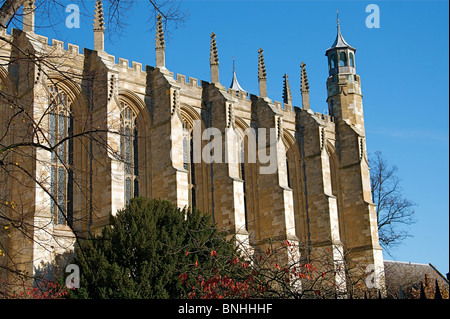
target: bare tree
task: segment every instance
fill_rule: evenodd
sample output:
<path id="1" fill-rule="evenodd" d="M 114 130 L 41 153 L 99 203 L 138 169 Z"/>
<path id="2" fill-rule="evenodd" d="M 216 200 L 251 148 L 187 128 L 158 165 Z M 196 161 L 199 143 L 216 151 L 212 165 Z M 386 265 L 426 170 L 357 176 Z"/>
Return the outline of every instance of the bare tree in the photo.
<path id="1" fill-rule="evenodd" d="M 79 98 L 87 105 L 93 104 L 90 94 L 95 81 L 99 81 L 99 71 L 93 68 L 81 70 L 64 62 L 77 59 L 78 49 L 73 50 L 51 49 L 39 50 L 39 42 L 47 42 L 46 38 L 35 37 L 32 44 L 18 33 L 13 36 L 7 34 L 6 29 L 12 24 L 21 24 L 23 15 L 20 8 L 25 5 L 32 9 L 34 1 L 22 0 L 0 0 L 0 282 L 7 282 L 6 286 L 0 287 L 0 297 L 8 291 L 9 285 L 17 287 L 19 282 L 27 286 L 34 275 L 25 269 L 24 255 L 29 253 L 34 244 L 51 253 L 63 250 L 86 235 L 80 231 L 90 218 L 80 212 L 96 211 L 91 189 L 92 167 L 105 165 L 103 158 L 97 154 L 106 154 L 125 163 L 124 157 L 116 147 L 112 147 L 108 137 L 114 134 L 117 141 L 124 136 L 116 122 L 106 127 L 104 120 L 109 114 L 96 118 L 90 113 L 72 112 L 71 103 L 80 103 Z M 138 0 L 103 0 L 107 7 L 106 20 L 112 31 L 123 28 L 123 20 L 129 8 Z M 184 16 L 177 1 L 149 1 L 149 20 L 161 13 L 166 21 L 181 22 Z M 80 202 L 72 202 L 58 195 L 57 185 L 52 185 L 51 174 L 57 174 L 58 170 L 64 171 L 64 179 L 66 186 L 71 179 L 71 192 L 76 192 Z M 58 19 L 57 14 L 63 6 L 63 1 L 51 0 L 36 0 L 36 10 L 43 10 L 48 16 L 50 21 Z M 35 209 L 36 205 L 30 196 L 39 193 L 38 197 L 49 198 L 46 211 L 52 211 L 53 220 L 39 218 L 44 212 Z M 50 224 L 63 224 L 71 229 L 74 237 L 66 242 L 62 235 L 58 238 L 48 231 Z M 73 96 L 63 93 L 62 85 L 77 87 L 80 92 Z M 91 1 L 73 0 L 74 4 L 87 5 Z M 61 134 L 56 127 L 63 127 L 67 129 Z M 44 270 L 51 265 L 42 265 Z M 14 274 L 15 282 L 10 280 Z"/>
<path id="2" fill-rule="evenodd" d="M 371 179 L 372 201 L 376 204 L 379 235 L 380 243 L 386 251 L 393 246 L 400 244 L 404 239 L 410 236 L 407 230 L 404 226 L 411 225 L 416 222 L 414 217 L 415 213 L 414 207 L 416 204 L 409 200 L 403 197 L 403 193 L 400 184 L 400 180 L 397 175 L 398 169 L 395 165 L 391 167 L 380 151 L 376 151 L 369 159 L 371 170 Z"/>
<path id="3" fill-rule="evenodd" d="M 337 251 L 333 252 L 329 249 L 325 249 L 318 247 L 313 248 L 311 257 L 307 260 L 299 254 L 307 248 L 300 244 L 296 244 L 288 240 L 280 241 L 275 239 L 262 247 L 254 247 L 254 251 L 241 250 L 241 256 L 232 260 L 222 259 L 221 269 L 225 269 L 226 277 L 214 276 L 210 278 L 199 277 L 203 283 L 192 286 L 192 293 L 188 297 L 197 298 L 217 298 L 218 293 L 227 298 L 266 298 L 289 299 L 345 299 L 349 298 L 358 299 L 364 298 L 365 294 L 369 298 L 377 298 L 384 287 L 369 288 L 366 283 L 368 273 L 364 270 L 366 265 L 348 261 L 348 252 L 344 249 L 336 255 Z M 193 274 L 187 272 L 184 277 L 180 277 L 183 282 Z M 237 267 L 240 271 L 235 271 Z"/>
<path id="4" fill-rule="evenodd" d="M 161 14 L 166 22 L 170 22 L 176 25 L 183 23 L 188 16 L 187 12 L 181 8 L 181 1 L 173 0 L 148 0 L 149 16 L 150 19 L 156 19 L 157 14 Z M 140 0 L 103 0 L 105 7 L 107 28 L 115 32 L 123 26 L 123 21 L 132 7 Z M 7 28 L 9 24 L 13 21 L 19 10 L 28 0 L 0 0 L 0 28 Z M 54 16 L 58 9 L 64 6 L 64 1 L 52 0 L 37 0 L 36 5 L 39 9 L 45 12 L 49 17 Z M 86 0 L 73 0 L 69 2 L 86 7 Z"/>

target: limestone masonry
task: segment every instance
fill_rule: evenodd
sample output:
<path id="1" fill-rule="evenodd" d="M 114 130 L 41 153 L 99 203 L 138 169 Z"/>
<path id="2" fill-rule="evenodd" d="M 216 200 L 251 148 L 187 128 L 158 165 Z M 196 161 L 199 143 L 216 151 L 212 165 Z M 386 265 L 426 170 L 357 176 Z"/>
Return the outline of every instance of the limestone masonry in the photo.
<path id="1" fill-rule="evenodd" d="M 219 38 L 212 32 L 210 57 L 211 77 L 209 82 L 173 73 L 166 68 L 163 20 L 158 16 L 155 42 L 156 66 L 146 66 L 109 55 L 104 46 L 105 31 L 101 1 L 97 0 L 94 21 L 94 50 L 84 49 L 81 54 L 78 46 L 48 39 L 35 33 L 33 1 L 26 1 L 23 29 L 1 34 L 0 47 L 1 122 L 0 141 L 2 147 L 26 141 L 55 147 L 51 150 L 42 147 L 26 148 L 12 152 L 8 160 L 16 165 L 8 173 L 0 171 L 1 201 L 14 202 L 14 208 L 1 210 L 12 220 L 22 219 L 29 227 L 27 233 L 7 226 L 7 219 L 1 221 L 0 243 L 10 258 L 0 260 L 0 265 L 37 275 L 74 248 L 76 236 L 99 232 L 108 223 L 110 214 L 122 209 L 132 197 L 140 196 L 170 200 L 180 207 L 192 206 L 212 215 L 215 223 L 235 237 L 246 250 L 266 249 L 270 243 L 288 241 L 299 247 L 295 257 L 304 258 L 318 250 L 331 252 L 337 266 L 345 257 L 352 264 L 379 268 L 374 288 L 384 284 L 382 249 L 379 244 L 375 206 L 372 202 L 366 144 L 360 76 L 356 73 L 355 49 L 344 40 L 338 23 L 336 40 L 325 52 L 329 68 L 327 91 L 328 114 L 314 113 L 310 107 L 306 63 L 300 65 L 302 107 L 293 106 L 288 76 L 284 77 L 283 102 L 272 101 L 267 95 L 264 51 L 259 49 L 258 71 L 259 97 L 241 89 L 234 71 L 230 88 L 225 87 L 219 78 Z M 204 132 L 209 127 L 219 132 L 222 157 L 235 160 L 195 161 L 194 132 Z M 274 160 L 275 172 L 263 173 L 268 164 L 254 148 L 260 141 L 265 141 L 263 148 Z M 12 117 L 16 112 L 19 104 L 32 118 Z M 211 142 L 209 137 L 200 141 L 200 149 L 207 153 Z"/>

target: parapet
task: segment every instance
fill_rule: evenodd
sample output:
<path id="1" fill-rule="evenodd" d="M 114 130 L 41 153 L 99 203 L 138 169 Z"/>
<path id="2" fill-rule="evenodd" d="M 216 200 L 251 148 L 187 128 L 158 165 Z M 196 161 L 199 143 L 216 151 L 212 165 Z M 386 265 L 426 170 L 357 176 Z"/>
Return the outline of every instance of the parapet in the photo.
<path id="1" fill-rule="evenodd" d="M 141 73 L 143 72 L 142 63 L 137 62 L 133 61 L 131 63 L 131 67 L 128 59 L 121 58 L 119 57 L 117 66 L 123 70 L 132 71 L 136 72 Z"/>
<path id="2" fill-rule="evenodd" d="M 62 41 L 56 39 L 52 39 L 50 44 L 48 37 L 47 37 L 40 35 L 33 35 L 37 41 L 43 45 L 45 47 L 43 47 L 47 52 L 52 51 L 57 51 L 63 53 L 67 53 L 73 55 L 79 56 L 83 56 L 78 45 L 67 43 L 67 47 L 65 49 L 65 43 Z"/>
<path id="3" fill-rule="evenodd" d="M 227 89 L 228 94 L 233 97 L 239 99 L 245 100 L 249 100 L 249 94 L 245 91 L 240 91 L 234 90 L 230 88 Z"/>
<path id="4" fill-rule="evenodd" d="M 185 85 L 196 88 L 201 88 L 201 84 L 198 80 L 197 78 L 189 77 L 188 78 L 187 82 L 186 80 L 186 76 L 181 74 L 179 74 L 177 73 L 174 79 L 176 80 L 176 82 L 182 85 Z"/>
<path id="5" fill-rule="evenodd" d="M 123 72 L 130 73 L 134 73 L 133 72 L 139 75 L 146 72 L 143 70 L 142 63 L 137 62 L 133 61 L 131 63 L 131 67 L 128 59 L 120 58 L 119 56 L 118 61 L 117 63 L 116 61 L 116 57 L 113 55 L 108 55 L 108 59 L 116 66 L 118 70 Z"/>
<path id="6" fill-rule="evenodd" d="M 274 103 L 278 109 L 282 110 L 281 111 L 290 113 L 294 112 L 294 106 L 286 103 L 275 101 Z"/>
<path id="7" fill-rule="evenodd" d="M 325 123 L 334 123 L 334 117 L 326 114 L 322 114 L 322 113 L 317 112 L 313 115 L 315 115 L 315 117 L 321 120 Z"/>
<path id="8" fill-rule="evenodd" d="M 40 35 L 34 35 L 37 41 L 43 45 L 47 52 L 52 50 L 64 53 L 65 52 L 79 56 L 83 56 L 78 45 L 76 45 L 69 43 L 67 45 L 67 49 L 64 48 L 64 42 L 56 39 L 52 39 L 50 45 L 47 37 Z M 121 71 L 126 71 L 127 73 L 134 72 L 137 74 L 145 73 L 142 66 L 142 63 L 132 61 L 130 66 L 128 59 L 118 58 L 118 62 L 116 64 L 116 57 L 112 55 L 108 55 L 108 60 L 115 64 L 117 68 Z"/>

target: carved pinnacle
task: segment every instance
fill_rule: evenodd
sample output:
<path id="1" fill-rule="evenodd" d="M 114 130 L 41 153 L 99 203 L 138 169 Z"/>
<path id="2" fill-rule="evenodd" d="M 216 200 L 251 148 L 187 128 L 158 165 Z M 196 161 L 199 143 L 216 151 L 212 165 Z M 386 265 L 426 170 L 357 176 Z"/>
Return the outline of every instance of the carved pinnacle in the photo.
<path id="1" fill-rule="evenodd" d="M 265 80 L 266 78 L 266 72 L 264 60 L 263 54 L 263 50 L 260 48 L 258 52 L 259 53 L 258 66 L 258 79 L 261 80 Z"/>
<path id="2" fill-rule="evenodd" d="M 214 32 L 213 31 L 211 35 L 211 39 L 210 58 L 210 64 L 212 65 L 219 64 L 218 51 L 217 49 L 216 36 Z"/>
<path id="3" fill-rule="evenodd" d="M 94 26 L 94 31 L 104 31 L 105 29 L 104 16 L 103 9 L 103 5 L 101 0 L 97 0 L 95 4 Z"/>
<path id="4" fill-rule="evenodd" d="M 284 74 L 283 79 L 284 79 L 283 88 L 283 102 L 290 105 L 292 101 L 292 97 L 291 92 L 289 81 L 287 74 Z"/>
<path id="5" fill-rule="evenodd" d="M 162 18 L 161 14 L 158 14 L 157 19 L 156 38 L 156 48 L 163 48 L 165 47 L 164 32 L 163 27 Z"/>
<path id="6" fill-rule="evenodd" d="M 303 61 L 300 66 L 301 68 L 301 91 L 304 92 L 309 92 L 309 84 L 306 71 L 306 65 Z"/>

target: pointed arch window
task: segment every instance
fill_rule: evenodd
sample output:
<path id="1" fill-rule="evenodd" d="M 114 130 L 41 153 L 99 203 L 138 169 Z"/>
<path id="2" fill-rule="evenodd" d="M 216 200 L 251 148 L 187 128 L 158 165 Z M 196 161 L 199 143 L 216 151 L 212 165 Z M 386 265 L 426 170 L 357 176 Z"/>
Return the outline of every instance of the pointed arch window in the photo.
<path id="1" fill-rule="evenodd" d="M 247 178 L 246 174 L 245 159 L 245 141 L 243 137 L 238 135 L 238 144 L 239 172 L 239 176 L 243 181 L 244 208 L 245 224 L 246 231 L 248 231 L 248 209 L 247 207 L 248 203 L 247 186 L 246 180 Z"/>
<path id="2" fill-rule="evenodd" d="M 291 180 L 290 167 L 289 163 L 288 152 L 286 152 L 286 171 L 287 181 L 287 185 L 289 188 L 293 188 L 290 186 L 292 185 Z"/>
<path id="3" fill-rule="evenodd" d="M 349 63 L 351 67 L 355 67 L 354 56 L 354 55 L 351 51 L 349 54 Z"/>
<path id="4" fill-rule="evenodd" d="M 192 126 L 185 119 L 183 122 L 183 168 L 188 171 L 188 181 L 189 205 L 191 208 L 195 208 L 197 204 L 196 195 L 196 186 L 195 169 L 194 156 L 193 137 L 193 133 Z"/>
<path id="5" fill-rule="evenodd" d="M 339 66 L 346 66 L 347 64 L 347 57 L 346 52 L 343 52 L 343 51 L 339 53 Z"/>
<path id="6" fill-rule="evenodd" d="M 136 119 L 136 115 L 130 106 L 123 101 L 120 102 L 121 110 L 120 122 L 121 126 L 120 128 L 121 136 L 120 145 L 121 157 L 124 162 L 124 170 L 125 202 L 127 205 L 131 198 L 139 196 L 139 185 L 138 148 L 138 129 Z"/>
<path id="7" fill-rule="evenodd" d="M 73 221 L 73 131 L 72 102 L 65 92 L 61 91 L 55 86 L 49 86 L 50 95 L 49 108 L 49 145 L 56 148 L 51 152 L 50 179 L 50 191 L 51 199 L 50 208 L 54 224 L 63 225 L 72 225 Z"/>
<path id="8" fill-rule="evenodd" d="M 330 63 L 330 68 L 333 69 L 337 67 L 337 57 L 336 53 L 332 53 L 330 56 L 329 65 Z"/>

